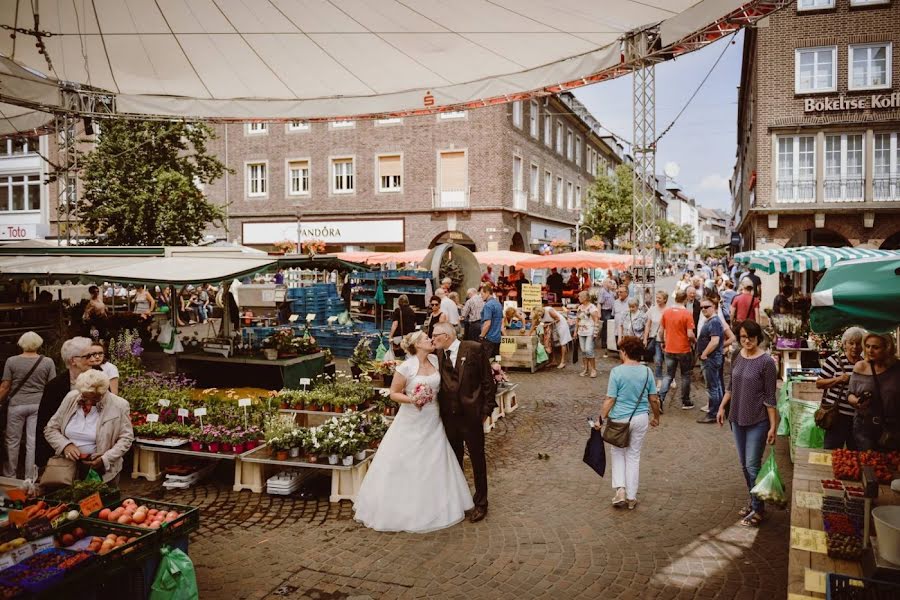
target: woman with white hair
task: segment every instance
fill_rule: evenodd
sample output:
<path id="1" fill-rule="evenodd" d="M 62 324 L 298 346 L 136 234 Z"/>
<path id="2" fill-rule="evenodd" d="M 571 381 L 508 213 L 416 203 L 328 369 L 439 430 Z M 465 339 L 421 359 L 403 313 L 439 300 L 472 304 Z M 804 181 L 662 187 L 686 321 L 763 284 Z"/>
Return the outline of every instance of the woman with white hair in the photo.
<path id="1" fill-rule="evenodd" d="M 79 375 L 75 382 L 74 388 L 66 397 L 45 428 L 44 435 L 56 454 L 92 467 L 107 482 L 116 479 L 122 468 L 123 457 L 131 447 L 134 437 L 130 416 L 130 407 L 126 400 L 109 392 L 109 379 L 100 371 L 90 369 Z"/>
<path id="2" fill-rule="evenodd" d="M 58 409 L 66 395 L 71 391 L 78 376 L 82 373 L 92 368 L 91 349 L 93 342 L 89 337 L 75 337 L 63 343 L 61 349 L 61 356 L 66 369 L 50 381 L 44 388 L 37 415 L 37 432 L 42 432 L 51 418 Z M 37 438 L 35 452 L 35 463 L 38 468 L 44 467 L 54 452 L 41 433 Z"/>
<path id="3" fill-rule="evenodd" d="M 8 403 L 8 413 L 5 440 L 6 459 L 3 465 L 2 476 L 16 478 L 17 474 L 23 428 L 25 432 L 26 453 L 24 474 L 26 478 L 34 477 L 35 451 L 38 411 L 43 391 L 48 382 L 56 376 L 55 365 L 49 357 L 39 355 L 38 351 L 43 344 L 43 340 L 36 332 L 28 331 L 19 338 L 18 345 L 22 350 L 20 354 L 7 359 L 0 384 L 0 403 Z"/>
<path id="4" fill-rule="evenodd" d="M 850 327 L 842 335 L 842 352 L 833 354 L 824 360 L 816 386 L 823 391 L 821 407 L 838 406 L 831 411 L 836 411 L 830 427 L 825 430 L 824 449 L 841 449 L 845 447 L 855 451 L 856 446 L 853 434 L 853 422 L 857 409 L 847 401 L 848 386 L 855 364 L 862 359 L 862 340 L 867 332 L 859 327 Z"/>

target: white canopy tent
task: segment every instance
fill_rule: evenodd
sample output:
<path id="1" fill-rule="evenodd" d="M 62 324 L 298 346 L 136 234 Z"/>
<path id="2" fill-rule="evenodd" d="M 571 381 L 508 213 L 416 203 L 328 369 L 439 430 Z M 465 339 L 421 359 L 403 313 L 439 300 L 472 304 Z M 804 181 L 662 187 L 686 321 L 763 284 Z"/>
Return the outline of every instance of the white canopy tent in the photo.
<path id="1" fill-rule="evenodd" d="M 216 119 L 311 119 L 412 114 L 482 106 L 521 97 L 554 93 L 628 73 L 642 57 L 623 57 L 623 40 L 629 32 L 653 27 L 656 43 L 647 51 L 663 59 L 692 50 L 750 24 L 789 2 L 785 0 L 606 0 L 598 3 L 579 0 L 327 0 L 76 0 L 38 3 L 26 0 L 0 2 L 0 26 L 19 29 L 15 36 L 0 36 L 0 101 L 52 112 L 61 108 L 82 114 L 119 114 Z M 95 96 L 99 104 L 68 103 L 60 87 Z M 0 119 L 0 133 L 14 131 L 15 119 Z"/>

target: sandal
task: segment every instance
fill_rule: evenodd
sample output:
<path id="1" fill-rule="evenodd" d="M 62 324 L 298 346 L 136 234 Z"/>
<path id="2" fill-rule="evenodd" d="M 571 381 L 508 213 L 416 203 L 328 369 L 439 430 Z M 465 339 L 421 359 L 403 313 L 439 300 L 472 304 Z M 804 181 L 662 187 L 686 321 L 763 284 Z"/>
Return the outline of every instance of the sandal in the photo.
<path id="1" fill-rule="evenodd" d="M 749 527 L 758 528 L 761 524 L 764 519 L 764 515 L 753 511 L 748 515 L 741 520 L 740 523 L 742 526 Z"/>
<path id="2" fill-rule="evenodd" d="M 740 509 L 738 512 L 738 515 L 743 518 L 751 514 L 753 511 L 752 507 L 748 504 Z"/>

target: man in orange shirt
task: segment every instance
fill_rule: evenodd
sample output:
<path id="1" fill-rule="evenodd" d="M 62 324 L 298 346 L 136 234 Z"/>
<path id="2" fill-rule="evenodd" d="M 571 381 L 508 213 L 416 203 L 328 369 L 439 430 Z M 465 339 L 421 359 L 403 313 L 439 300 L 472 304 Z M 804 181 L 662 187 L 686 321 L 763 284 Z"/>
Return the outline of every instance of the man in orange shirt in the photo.
<path id="1" fill-rule="evenodd" d="M 661 408 L 663 406 L 677 368 L 681 371 L 681 389 L 682 409 L 692 409 L 694 405 L 690 398 L 691 371 L 693 364 L 693 357 L 691 345 L 696 339 L 693 314 L 684 307 L 687 295 L 684 291 L 678 291 L 675 296 L 675 305 L 666 309 L 661 316 L 659 336 L 662 338 L 666 369 L 659 395 Z"/>

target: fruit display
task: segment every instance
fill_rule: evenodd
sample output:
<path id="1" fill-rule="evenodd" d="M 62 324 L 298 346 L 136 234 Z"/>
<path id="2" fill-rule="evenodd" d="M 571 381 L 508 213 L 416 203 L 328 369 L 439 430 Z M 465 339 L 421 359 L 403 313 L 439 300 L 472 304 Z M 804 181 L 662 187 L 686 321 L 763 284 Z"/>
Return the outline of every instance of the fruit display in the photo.
<path id="1" fill-rule="evenodd" d="M 861 538 L 853 535 L 846 535 L 837 533 L 835 534 L 829 534 L 826 541 L 827 551 L 827 555 L 832 558 L 847 560 L 857 560 L 861 557 L 863 548 Z"/>
<path id="2" fill-rule="evenodd" d="M 75 551 L 56 548 L 48 548 L 37 553 L 14 566 L 0 572 L 0 588 L 6 592 L 7 588 L 13 592 L 20 590 L 25 592 L 36 593 L 43 591 L 61 581 L 67 572 L 88 563 L 94 555 L 84 551 Z"/>
<path id="3" fill-rule="evenodd" d="M 151 529 L 157 529 L 175 522 L 181 515 L 177 510 L 162 510 L 154 508 L 150 508 L 146 505 L 138 505 L 135 500 L 129 498 L 123 501 L 120 506 L 113 509 L 107 508 L 102 509 L 97 515 L 99 519 L 120 524 Z M 181 523 L 174 525 L 177 527 Z"/>
<path id="4" fill-rule="evenodd" d="M 847 479 L 856 481 L 860 480 L 861 470 L 856 451 L 851 450 L 835 449 L 832 453 L 832 467 L 835 479 Z"/>
<path id="5" fill-rule="evenodd" d="M 893 478 L 893 474 L 900 468 L 900 452 L 858 451 L 837 449 L 832 452 L 832 467 L 835 478 L 856 481 L 861 479 L 862 466 L 872 466 L 880 484 L 889 484 Z"/>

